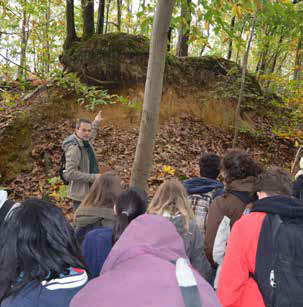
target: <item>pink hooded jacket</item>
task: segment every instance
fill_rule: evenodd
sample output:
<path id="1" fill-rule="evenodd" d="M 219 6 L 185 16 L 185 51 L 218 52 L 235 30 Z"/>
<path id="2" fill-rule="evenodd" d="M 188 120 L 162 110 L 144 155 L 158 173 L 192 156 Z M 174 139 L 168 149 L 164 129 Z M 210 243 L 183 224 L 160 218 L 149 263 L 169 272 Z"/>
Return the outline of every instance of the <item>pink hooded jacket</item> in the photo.
<path id="1" fill-rule="evenodd" d="M 174 225 L 164 217 L 146 214 L 138 217 L 129 225 L 111 251 L 104 265 L 99 277 L 89 282 L 87 286 L 80 291 L 72 300 L 71 307 L 84 307 L 88 306 L 101 307 L 116 307 L 120 306 L 129 307 L 184 307 L 184 301 L 176 277 L 176 265 L 171 262 L 181 257 L 187 259 L 182 238 L 178 234 Z M 211 287 L 198 273 L 194 271 L 194 275 L 196 280 L 202 306 L 214 307 L 221 306 L 215 293 Z"/>

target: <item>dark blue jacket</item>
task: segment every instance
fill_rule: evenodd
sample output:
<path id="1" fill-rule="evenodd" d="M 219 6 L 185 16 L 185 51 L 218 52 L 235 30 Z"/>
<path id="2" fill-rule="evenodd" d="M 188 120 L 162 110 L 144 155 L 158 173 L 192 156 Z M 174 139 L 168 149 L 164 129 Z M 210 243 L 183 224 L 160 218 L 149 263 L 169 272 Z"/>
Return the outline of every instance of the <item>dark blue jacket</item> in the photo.
<path id="1" fill-rule="evenodd" d="M 68 275 L 63 275 L 56 279 L 48 281 L 44 281 L 39 284 L 31 283 L 20 291 L 15 297 L 9 297 L 3 300 L 0 307 L 48 307 L 52 306 L 61 307 L 68 307 L 73 296 L 87 283 L 88 277 L 85 271 L 80 269 L 69 268 L 70 274 Z"/>
<path id="2" fill-rule="evenodd" d="M 82 244 L 82 253 L 88 267 L 93 278 L 98 277 L 105 261 L 111 250 L 112 246 L 112 228 L 99 228 L 89 232 L 86 236 Z"/>
<path id="3" fill-rule="evenodd" d="M 194 194 L 201 194 L 199 195 L 213 191 L 214 189 L 218 189 L 214 196 L 214 198 L 223 194 L 224 188 L 224 184 L 214 179 L 197 177 L 195 178 L 184 180 L 183 183 L 186 190 L 189 195 Z"/>

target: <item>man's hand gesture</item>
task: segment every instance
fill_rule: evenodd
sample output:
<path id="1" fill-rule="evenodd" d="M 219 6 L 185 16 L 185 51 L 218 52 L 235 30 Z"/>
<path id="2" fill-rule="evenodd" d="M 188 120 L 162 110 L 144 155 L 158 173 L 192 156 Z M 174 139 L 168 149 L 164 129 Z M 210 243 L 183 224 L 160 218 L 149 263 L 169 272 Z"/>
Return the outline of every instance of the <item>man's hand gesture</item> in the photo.
<path id="1" fill-rule="evenodd" d="M 96 121 L 102 121 L 103 119 L 102 115 L 102 111 L 99 111 L 96 117 L 95 118 Z"/>

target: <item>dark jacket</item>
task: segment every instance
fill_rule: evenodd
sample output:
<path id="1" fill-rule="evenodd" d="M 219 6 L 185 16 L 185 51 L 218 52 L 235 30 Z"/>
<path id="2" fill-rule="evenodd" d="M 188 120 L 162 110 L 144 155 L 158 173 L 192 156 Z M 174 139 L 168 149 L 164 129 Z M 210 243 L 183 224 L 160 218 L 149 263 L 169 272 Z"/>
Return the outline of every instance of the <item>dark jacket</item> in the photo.
<path id="1" fill-rule="evenodd" d="M 100 272 L 105 261 L 111 250 L 112 246 L 112 228 L 100 228 L 94 230 L 87 233 L 82 244 L 82 253 L 86 263 L 93 278 L 94 278 L 100 275 Z"/>
<path id="2" fill-rule="evenodd" d="M 103 208 L 93 207 L 83 208 L 79 207 L 75 213 L 75 217 L 74 228 L 79 242 L 82 243 L 85 236 L 88 232 L 93 230 L 97 228 L 106 227 L 113 228 L 117 217 L 114 216 L 113 209 L 109 208 Z"/>
<path id="3" fill-rule="evenodd" d="M 210 282 L 212 277 L 211 267 L 209 262 L 205 255 L 204 244 L 204 236 L 200 229 L 194 221 L 190 221 L 189 225 L 189 229 L 188 233 L 185 229 L 184 219 L 180 216 L 177 216 L 171 220 L 175 225 L 178 232 L 183 239 L 186 253 L 192 265 L 206 280 Z"/>
<path id="4" fill-rule="evenodd" d="M 205 243 L 206 255 L 211 264 L 215 266 L 213 259 L 213 246 L 220 223 L 226 215 L 230 220 L 230 227 L 232 228 L 233 224 L 241 217 L 247 205 L 237 196 L 232 193 L 233 191 L 240 192 L 244 194 L 245 192 L 252 197 L 254 193 L 255 181 L 255 177 L 248 177 L 244 179 L 236 180 L 225 186 L 227 187 L 223 195 L 214 199 L 209 209 L 206 227 Z"/>
<path id="5" fill-rule="evenodd" d="M 62 275 L 58 278 L 48 281 L 43 281 L 37 285 L 31 283 L 19 292 L 14 298 L 10 297 L 3 300 L 0 307 L 48 307 L 52 306 L 61 307 L 69 307 L 70 302 L 73 297 L 88 281 L 88 277 L 85 271 L 81 269 L 69 268 L 69 275 Z"/>
<path id="6" fill-rule="evenodd" d="M 267 242 L 266 247 L 259 251 L 260 236 L 263 231 L 268 215 L 277 214 L 284 220 L 294 218 L 303 220 L 303 208 L 302 203 L 294 198 L 286 196 L 275 196 L 271 197 L 267 197 L 255 202 L 254 206 L 251 213 L 242 217 L 235 224 L 230 235 L 219 280 L 218 291 L 219 298 L 223 306 L 266 307 L 259 287 L 252 275 L 256 274 L 256 266 L 258 259 L 269 263 L 269 268 L 271 267 L 273 256 L 267 257 L 268 250 L 272 249 L 272 235 Z M 302 240 L 294 240 L 288 244 L 294 243 L 298 247 L 293 249 L 294 254 L 299 249 L 298 255 L 302 254 Z M 266 283 L 270 288 L 269 274 L 265 278 Z M 262 270 L 262 274 L 266 274 L 266 270 Z M 256 257 L 260 251 L 260 257 Z"/>
<path id="7" fill-rule="evenodd" d="M 201 194 L 208 193 L 214 190 L 215 189 L 217 190 L 214 195 L 214 198 L 223 194 L 224 188 L 224 184 L 216 180 L 208 178 L 196 177 L 197 178 L 188 179 L 183 182 L 185 188 L 188 194 L 188 195 L 195 194 Z"/>

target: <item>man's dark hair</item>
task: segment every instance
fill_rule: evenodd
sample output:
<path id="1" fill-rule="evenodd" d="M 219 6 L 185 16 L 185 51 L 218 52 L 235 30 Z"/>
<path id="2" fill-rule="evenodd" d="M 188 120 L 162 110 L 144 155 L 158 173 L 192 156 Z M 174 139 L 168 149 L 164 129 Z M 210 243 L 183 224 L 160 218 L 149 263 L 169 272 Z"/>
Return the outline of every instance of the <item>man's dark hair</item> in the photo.
<path id="1" fill-rule="evenodd" d="M 218 155 L 211 153 L 205 153 L 207 154 L 203 154 L 199 162 L 200 172 L 200 176 L 203 177 L 214 179 L 216 179 L 218 176 L 220 172 L 220 167 L 221 159 Z"/>
<path id="2" fill-rule="evenodd" d="M 279 168 L 271 168 L 257 177 L 256 184 L 256 192 L 264 192 L 270 196 L 279 195 L 284 195 L 291 196 L 292 192 L 292 183 L 289 174 L 285 171 Z"/>
<path id="3" fill-rule="evenodd" d="M 30 283 L 37 285 L 44 280 L 57 278 L 70 267 L 80 268 L 85 269 L 85 265 L 81 255 L 81 250 L 72 228 L 59 208 L 52 204 L 43 200 L 37 199 L 28 199 L 19 206 L 13 209 L 1 228 L 0 245 L 0 301 L 10 295 L 15 296 L 25 287 Z"/>
<path id="4" fill-rule="evenodd" d="M 223 160 L 223 165 L 224 175 L 226 183 L 229 183 L 235 180 L 242 179 L 252 176 L 256 177 L 262 172 L 262 168 L 252 158 L 248 153 L 242 150 L 236 149 L 231 149 L 224 155 Z"/>
<path id="5" fill-rule="evenodd" d="M 86 119 L 80 118 L 81 119 L 77 119 L 75 127 L 77 128 L 75 129 L 79 129 L 81 125 L 81 123 L 85 123 L 92 124 L 92 122 L 91 121 Z"/>

